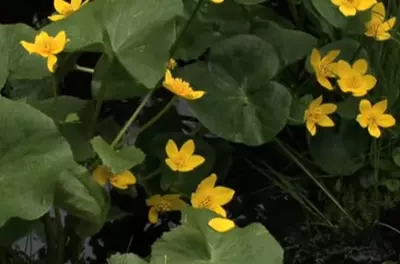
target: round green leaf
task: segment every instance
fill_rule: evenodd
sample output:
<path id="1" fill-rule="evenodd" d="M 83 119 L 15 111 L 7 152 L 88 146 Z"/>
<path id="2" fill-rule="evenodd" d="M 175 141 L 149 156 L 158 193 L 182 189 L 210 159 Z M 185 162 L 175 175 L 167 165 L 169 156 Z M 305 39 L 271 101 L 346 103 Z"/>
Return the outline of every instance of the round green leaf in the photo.
<path id="1" fill-rule="evenodd" d="M 323 17 L 330 23 L 334 26 L 338 28 L 342 28 L 346 26 L 348 22 L 348 19 L 339 11 L 338 6 L 334 5 L 330 0 L 320 1 L 322 0 L 311 0 L 312 4 L 322 17 Z"/>
<path id="2" fill-rule="evenodd" d="M 57 181 L 61 173 L 68 168 L 75 166 L 72 153 L 66 140 L 61 136 L 51 118 L 50 118 L 28 105 L 18 102 L 11 101 L 4 98 L 0 98 L 0 130 L 3 131 L 0 136 L 0 158 L 2 162 L 0 169 L 0 192 L 3 198 L 0 201 L 0 228 L 10 217 L 17 217 L 28 220 L 34 220 L 46 213 L 52 204 Z"/>
<path id="3" fill-rule="evenodd" d="M 316 135 L 310 139 L 309 148 L 310 153 L 315 163 L 322 169 L 328 173 L 335 175 L 341 175 L 345 176 L 353 174 L 362 167 L 365 161 L 365 155 L 368 150 L 369 137 L 366 131 L 354 123 L 347 123 L 342 120 L 342 124 L 338 132 L 335 128 L 319 128 Z"/>
<path id="4" fill-rule="evenodd" d="M 182 264 L 210 264 L 214 263 L 223 264 L 241 264 L 245 263 L 258 264 L 283 264 L 283 250 L 279 244 L 271 234 L 260 224 L 252 224 L 244 228 L 235 228 L 225 233 L 219 233 L 215 231 L 208 226 L 208 221 L 217 215 L 209 211 L 187 207 L 183 213 L 182 220 L 182 225 L 165 234 L 157 241 L 152 245 L 151 264 L 163 264 L 167 263 Z"/>
<path id="5" fill-rule="evenodd" d="M 289 65 L 302 59 L 311 53 L 312 49 L 317 45 L 317 39 L 309 34 L 301 31 L 287 29 L 271 21 L 264 21 L 253 26 L 253 31 L 256 36 L 258 36 L 273 46 L 277 52 L 282 62 L 283 66 Z M 296 45 L 288 45 L 288 43 L 296 43 Z"/>

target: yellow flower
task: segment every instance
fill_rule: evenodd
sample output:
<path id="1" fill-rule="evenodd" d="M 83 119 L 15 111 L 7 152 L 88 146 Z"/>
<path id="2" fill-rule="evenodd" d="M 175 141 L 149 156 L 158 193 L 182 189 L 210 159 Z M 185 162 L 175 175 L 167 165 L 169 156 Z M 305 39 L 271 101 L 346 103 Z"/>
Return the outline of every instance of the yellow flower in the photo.
<path id="1" fill-rule="evenodd" d="M 88 3 L 89 0 L 85 0 L 82 4 L 82 0 L 71 0 L 71 3 L 66 2 L 62 0 L 54 0 L 54 7 L 58 14 L 52 15 L 48 17 L 51 21 L 56 21 L 61 20 L 72 14 L 78 10 L 87 3 Z"/>
<path id="2" fill-rule="evenodd" d="M 208 223 L 209 226 L 216 231 L 222 233 L 229 231 L 235 227 L 235 223 L 231 220 L 226 218 L 216 217 L 214 218 L 212 218 Z"/>
<path id="3" fill-rule="evenodd" d="M 224 2 L 224 0 L 212 0 L 210 1 L 216 4 L 219 4 Z"/>
<path id="4" fill-rule="evenodd" d="M 171 139 L 169 139 L 166 146 L 166 153 L 168 157 L 165 161 L 171 170 L 175 171 L 186 172 L 191 171 L 205 162 L 205 158 L 199 155 L 194 155 L 195 149 L 195 145 L 193 140 L 189 140 L 185 142 L 179 151 L 175 142 Z"/>
<path id="5" fill-rule="evenodd" d="M 103 186 L 109 181 L 111 185 L 119 189 L 127 189 L 130 185 L 134 185 L 137 181 L 135 176 L 128 170 L 122 172 L 117 174 L 112 174 L 106 166 L 102 165 L 96 168 L 93 172 L 92 176 L 96 182 Z"/>
<path id="6" fill-rule="evenodd" d="M 161 196 L 157 194 L 153 196 L 146 200 L 146 204 L 151 207 L 148 214 L 148 218 L 150 223 L 157 223 L 159 213 L 162 213 L 172 211 L 176 211 L 180 210 L 186 205 L 185 202 L 180 199 L 180 195 L 174 194 L 167 195 Z"/>
<path id="7" fill-rule="evenodd" d="M 177 67 L 177 62 L 172 58 L 170 58 L 168 62 L 167 69 L 173 70 L 174 69 Z"/>
<path id="8" fill-rule="evenodd" d="M 376 3 L 372 9 L 371 16 L 371 20 L 369 21 L 365 24 L 366 28 L 365 35 L 371 37 L 375 38 L 376 40 L 381 41 L 387 40 L 391 38 L 391 34 L 388 31 L 392 30 L 396 22 L 396 17 L 393 17 L 385 21 L 386 13 L 384 4 L 382 2 Z"/>
<path id="9" fill-rule="evenodd" d="M 368 65 L 367 61 L 363 59 L 358 59 L 352 66 L 347 62 L 342 60 L 338 61 L 337 74 L 339 78 L 338 82 L 339 86 L 343 92 L 351 92 L 354 97 L 360 97 L 366 95 L 368 91 L 375 87 L 377 80 L 374 76 L 366 74 L 368 69 Z"/>
<path id="10" fill-rule="evenodd" d="M 369 134 L 378 139 L 381 135 L 380 127 L 386 128 L 394 126 L 396 122 L 395 118 L 389 114 L 384 114 L 387 108 L 387 100 L 383 100 L 379 102 L 372 106 L 370 101 L 363 99 L 359 105 L 359 109 L 360 113 L 357 117 L 357 121 L 361 127 L 366 128 L 368 127 Z"/>
<path id="11" fill-rule="evenodd" d="M 205 93 L 205 91 L 194 91 L 188 82 L 184 81 L 180 78 L 173 78 L 172 74 L 171 74 L 170 70 L 167 69 L 165 74 L 165 78 L 163 84 L 163 86 L 175 94 L 183 98 L 190 100 L 195 100 L 201 98 Z"/>
<path id="12" fill-rule="evenodd" d="M 54 37 L 49 36 L 46 32 L 42 31 L 35 38 L 35 42 L 31 43 L 24 41 L 19 42 L 30 54 L 35 53 L 47 59 L 47 66 L 50 72 L 54 72 L 54 67 L 57 61 L 57 57 L 54 55 L 61 53 L 64 49 L 66 44 L 69 40 L 66 36 L 66 31 L 61 31 Z"/>
<path id="13" fill-rule="evenodd" d="M 335 73 L 336 71 L 337 63 L 333 63 L 333 62 L 337 57 L 340 53 L 340 50 L 333 50 L 328 53 L 325 57 L 321 58 L 321 54 L 318 50 L 314 48 L 311 55 L 311 64 L 316 74 L 316 77 L 319 84 L 329 90 L 333 90 L 333 89 L 332 85 L 328 79 L 329 78 L 336 77 Z"/>
<path id="14" fill-rule="evenodd" d="M 226 211 L 221 207 L 230 202 L 234 195 L 235 191 L 227 187 L 219 186 L 214 187 L 217 180 L 217 176 L 213 173 L 208 177 L 203 180 L 198 186 L 195 193 L 192 193 L 191 198 L 191 203 L 194 208 L 203 208 L 208 209 L 226 218 Z"/>
<path id="15" fill-rule="evenodd" d="M 359 11 L 364 11 L 372 7 L 378 1 L 374 0 L 331 0 L 331 2 L 335 5 L 339 7 L 339 9 L 344 16 L 355 16 L 358 10 Z"/>
<path id="16" fill-rule="evenodd" d="M 335 125 L 332 119 L 327 115 L 334 113 L 338 107 L 334 104 L 330 103 L 322 104 L 323 99 L 322 95 L 316 99 L 311 102 L 308 107 L 304 114 L 304 120 L 306 123 L 306 127 L 312 136 L 316 135 L 317 126 L 326 127 L 332 127 Z"/>

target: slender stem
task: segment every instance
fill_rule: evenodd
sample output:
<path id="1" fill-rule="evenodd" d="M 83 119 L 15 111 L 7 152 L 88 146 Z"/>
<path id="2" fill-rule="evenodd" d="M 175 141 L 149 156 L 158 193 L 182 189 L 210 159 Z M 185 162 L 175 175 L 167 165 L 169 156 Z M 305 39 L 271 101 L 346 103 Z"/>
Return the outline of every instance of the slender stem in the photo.
<path id="1" fill-rule="evenodd" d="M 198 2 L 194 10 L 185 26 L 180 33 L 170 51 L 171 56 L 171 58 L 177 49 L 180 41 L 183 36 L 186 32 L 189 27 L 192 23 L 197 14 L 200 9 L 201 5 L 203 4 L 204 0 L 198 0 Z"/>
<path id="2" fill-rule="evenodd" d="M 80 71 L 92 74 L 94 73 L 94 69 L 82 66 L 76 65 L 75 64 L 75 69 L 79 71 Z"/>
<path id="3" fill-rule="evenodd" d="M 358 224 L 355 221 L 348 213 L 340 204 L 330 192 L 320 183 L 304 165 L 298 160 L 296 156 L 289 151 L 279 139 L 275 139 L 275 141 L 280 148 L 282 149 L 285 154 L 289 157 L 297 164 L 299 168 L 301 168 L 306 175 L 310 177 L 315 184 L 327 195 L 330 199 L 346 216 L 355 226 L 359 228 Z"/>
<path id="4" fill-rule="evenodd" d="M 294 0 L 286 0 L 289 8 L 289 10 L 294 21 L 297 27 L 297 28 L 302 29 L 302 27 L 298 13 L 296 6 L 296 1 Z"/>
<path id="5" fill-rule="evenodd" d="M 139 129 L 138 134 L 142 133 L 145 130 L 151 126 L 158 121 L 161 116 L 162 116 L 170 109 L 174 102 L 176 98 L 175 95 L 156 115 L 147 122 Z"/>
<path id="6" fill-rule="evenodd" d="M 140 178 L 140 181 L 143 182 L 149 180 L 159 173 L 160 173 L 160 169 L 159 168 L 149 174 L 142 178 Z"/>
<path id="7" fill-rule="evenodd" d="M 378 221 L 378 222 L 375 223 L 377 224 L 384 227 L 388 228 L 397 233 L 400 234 L 400 230 L 392 226 Z"/>
<path id="8" fill-rule="evenodd" d="M 97 120 L 99 116 L 101 111 L 101 107 L 103 103 L 107 90 L 107 86 L 105 85 L 101 85 L 99 93 L 97 94 L 96 101 L 95 111 L 94 111 L 91 122 L 89 132 L 89 137 L 92 137 L 94 134 L 97 122 Z"/>
<path id="9" fill-rule="evenodd" d="M 54 228 L 53 220 L 48 212 L 42 218 L 44 225 L 46 237 L 47 251 L 48 264 L 57 264 L 56 249 L 55 247 L 57 242 L 55 229 Z"/>
<path id="10" fill-rule="evenodd" d="M 149 92 L 148 93 L 140 104 L 131 116 L 124 126 L 120 131 L 111 144 L 111 146 L 113 149 L 122 138 L 126 132 L 132 124 L 136 119 L 141 111 L 145 106 L 147 102 L 148 102 L 155 90 L 156 89 L 154 89 Z"/>
<path id="11" fill-rule="evenodd" d="M 64 262 L 64 250 L 65 246 L 64 239 L 64 230 L 62 222 L 62 217 L 58 208 L 54 208 L 56 220 L 57 234 L 57 259 L 56 264 L 63 264 Z"/>

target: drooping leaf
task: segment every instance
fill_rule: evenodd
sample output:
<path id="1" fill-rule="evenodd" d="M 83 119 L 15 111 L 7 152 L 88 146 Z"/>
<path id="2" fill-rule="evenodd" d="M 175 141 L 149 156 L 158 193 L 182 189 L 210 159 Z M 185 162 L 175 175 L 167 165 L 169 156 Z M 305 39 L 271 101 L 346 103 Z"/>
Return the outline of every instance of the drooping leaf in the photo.
<path id="1" fill-rule="evenodd" d="M 120 150 L 113 150 L 109 144 L 103 140 L 100 136 L 95 136 L 91 141 L 92 146 L 94 150 L 99 156 L 103 163 L 105 165 L 109 167 L 113 173 L 119 173 L 123 171 L 128 170 L 144 161 L 145 154 L 139 149 L 132 146 L 125 147 Z"/>
<path id="2" fill-rule="evenodd" d="M 260 264 L 283 264 L 283 250 L 279 244 L 271 234 L 260 224 L 252 224 L 244 228 L 235 228 L 225 233 L 219 233 L 215 231 L 208 226 L 208 221 L 217 215 L 209 211 L 196 209 L 188 207 L 184 210 L 182 218 L 182 225 L 165 234 L 152 245 L 152 256 L 150 262 L 152 264 L 162 264 L 166 263 L 183 264 L 193 263 L 194 264 L 209 264 L 213 263 L 224 264 L 241 264 L 245 263 Z"/>
<path id="3" fill-rule="evenodd" d="M 4 98 L 0 98 L 0 129 L 2 132 L 0 136 L 0 158 L 1 162 L 0 171 L 0 228 L 10 217 L 17 217 L 28 220 L 33 220 L 39 218 L 48 211 L 52 204 L 57 182 L 61 173 L 67 169 L 75 166 L 72 153 L 67 142 L 59 133 L 52 119 L 30 106 L 19 102 L 15 102 Z"/>
<path id="4" fill-rule="evenodd" d="M 189 102 L 191 110 L 204 126 L 217 135 L 231 141 L 251 145 L 260 145 L 273 139 L 284 127 L 290 112 L 291 95 L 285 86 L 277 82 L 269 81 L 277 72 L 279 68 L 278 58 L 272 46 L 258 37 L 246 35 L 242 35 L 231 38 L 220 43 L 211 50 L 209 63 L 196 63 L 184 68 L 180 75 L 186 80 L 190 82 L 194 89 L 207 91 L 201 99 Z"/>
<path id="5" fill-rule="evenodd" d="M 129 253 L 123 254 L 118 253 L 111 256 L 111 257 L 107 259 L 107 263 L 110 264 L 148 264 L 148 262 L 142 259 L 136 255 L 132 253 Z"/>

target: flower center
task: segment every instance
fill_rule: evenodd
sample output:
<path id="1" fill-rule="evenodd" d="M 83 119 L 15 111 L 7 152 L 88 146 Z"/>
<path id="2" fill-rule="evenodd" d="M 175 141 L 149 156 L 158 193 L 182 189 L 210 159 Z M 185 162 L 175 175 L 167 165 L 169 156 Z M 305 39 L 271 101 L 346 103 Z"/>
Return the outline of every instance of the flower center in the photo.
<path id="1" fill-rule="evenodd" d="M 208 195 L 204 197 L 201 201 L 199 205 L 199 208 L 210 208 L 212 206 L 213 202 L 213 200 L 211 196 L 209 195 Z"/>
<path id="2" fill-rule="evenodd" d="M 376 21 L 371 21 L 368 26 L 368 29 L 369 33 L 374 34 L 372 35 L 376 35 L 381 24 L 380 22 L 375 20 Z"/>
<path id="3" fill-rule="evenodd" d="M 165 212 L 172 211 L 172 206 L 171 202 L 163 200 L 160 203 L 155 206 L 156 210 L 159 212 Z"/>
<path id="4" fill-rule="evenodd" d="M 360 76 L 355 75 L 353 76 L 349 78 L 348 78 L 346 82 L 348 87 L 351 89 L 358 89 L 362 87 L 363 83 L 362 77 Z"/>
<path id="5" fill-rule="evenodd" d="M 318 122 L 324 115 L 324 113 L 318 108 L 311 112 L 308 112 L 307 116 L 307 120 L 311 120 L 313 122 Z"/>
<path id="6" fill-rule="evenodd" d="M 179 168 L 183 167 L 186 163 L 186 158 L 183 156 L 178 156 L 180 157 L 176 157 L 174 160 L 174 162 L 178 168 Z"/>
<path id="7" fill-rule="evenodd" d="M 65 7 L 61 10 L 61 14 L 65 15 L 66 16 L 70 15 L 75 11 L 71 8 L 69 7 Z"/>
<path id="8" fill-rule="evenodd" d="M 333 75 L 332 69 L 331 68 L 329 64 L 321 64 L 320 67 L 320 74 L 324 76 L 328 76 L 328 77 L 332 75 Z"/>
<path id="9" fill-rule="evenodd" d="M 356 5 L 357 1 L 358 0 L 344 0 L 344 4 L 348 6 L 353 7 Z"/>
<path id="10" fill-rule="evenodd" d="M 370 126 L 376 124 L 376 119 L 374 115 L 370 114 L 368 117 L 368 125 Z"/>

